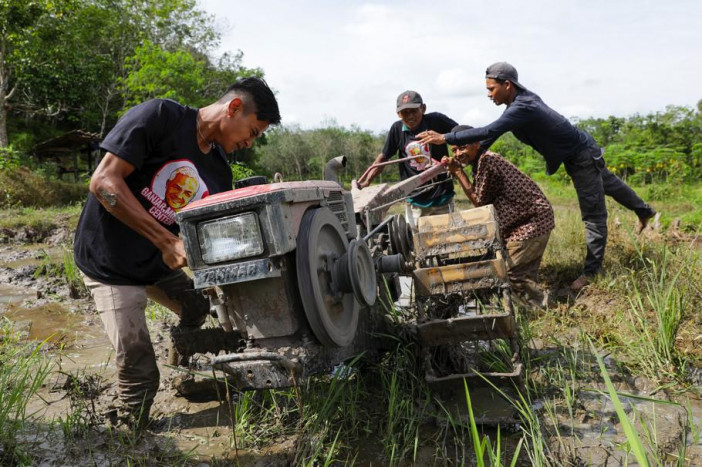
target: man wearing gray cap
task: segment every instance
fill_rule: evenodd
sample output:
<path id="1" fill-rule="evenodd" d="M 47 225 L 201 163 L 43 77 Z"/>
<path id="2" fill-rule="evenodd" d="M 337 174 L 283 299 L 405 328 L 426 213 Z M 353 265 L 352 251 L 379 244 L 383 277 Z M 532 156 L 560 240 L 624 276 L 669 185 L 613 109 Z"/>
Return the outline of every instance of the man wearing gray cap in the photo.
<path id="1" fill-rule="evenodd" d="M 436 112 L 426 113 L 426 106 L 418 92 L 408 90 L 400 94 L 397 99 L 396 111 L 400 119 L 391 126 L 383 149 L 369 169 L 358 181 L 361 188 L 368 186 L 373 179 L 382 172 L 384 166 L 378 164 L 386 161 L 396 155 L 405 161 L 399 164 L 400 178 L 404 180 L 418 174 L 432 166 L 432 159 L 438 162 L 449 153 L 446 143 L 439 145 L 432 145 L 418 142 L 418 134 L 430 130 L 442 133 L 449 132 L 457 123 L 446 115 Z M 453 184 L 448 174 L 441 174 L 427 184 L 414 192 L 407 200 L 406 215 L 408 222 L 415 228 L 417 218 L 423 216 L 449 213 L 452 209 L 454 192 Z"/>
<path id="2" fill-rule="evenodd" d="M 517 70 L 507 62 L 496 62 L 486 69 L 486 86 L 489 98 L 497 105 L 505 104 L 507 108 L 498 120 L 484 127 L 443 134 L 432 131 L 420 132 L 421 143 L 464 145 L 481 140 L 482 151 L 488 149 L 502 134 L 511 131 L 517 139 L 530 146 L 542 155 L 546 162 L 546 172 L 550 175 L 556 172 L 562 163 L 573 182 L 578 197 L 582 218 L 585 225 L 587 250 L 583 272 L 570 286 L 576 292 L 588 284 L 592 277 L 601 271 L 607 239 L 607 213 L 604 195 L 609 195 L 626 208 L 635 212 L 639 219 L 638 232 L 642 231 L 656 211 L 648 205 L 626 184 L 607 169 L 603 156 L 604 151 L 597 144 L 591 135 L 575 127 L 564 117 L 546 105 L 539 96 L 525 88 L 518 80 Z"/>

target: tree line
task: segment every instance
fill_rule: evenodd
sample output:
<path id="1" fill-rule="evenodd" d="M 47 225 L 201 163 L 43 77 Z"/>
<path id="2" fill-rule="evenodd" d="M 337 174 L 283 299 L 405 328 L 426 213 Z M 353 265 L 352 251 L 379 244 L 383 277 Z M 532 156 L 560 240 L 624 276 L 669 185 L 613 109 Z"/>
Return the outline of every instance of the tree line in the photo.
<path id="1" fill-rule="evenodd" d="M 125 110 L 135 104 L 154 97 L 171 98 L 192 106 L 202 106 L 219 97 L 225 88 L 240 76 L 263 76 L 262 69 L 242 67 L 242 51 L 216 56 L 212 53 L 221 38 L 214 26 L 214 18 L 197 8 L 197 0 L 0 0 L 0 148 L 12 147 L 21 151 L 63 132 L 77 128 L 104 135 Z"/>
<path id="2" fill-rule="evenodd" d="M 605 150 L 604 156 L 609 169 L 617 175 L 634 183 L 648 183 L 662 181 L 694 181 L 702 179 L 702 99 L 695 108 L 683 106 L 667 106 L 665 110 L 641 115 L 637 114 L 629 117 L 618 117 L 574 119 L 576 126 L 590 133 Z M 501 137 L 493 146 L 492 150 L 501 153 L 529 174 L 544 172 L 544 161 L 534 150 L 520 142 L 510 134 Z M 560 170 L 559 175 L 567 179 L 566 171 Z"/>
<path id="3" fill-rule="evenodd" d="M 630 181 L 646 183 L 666 180 L 683 181 L 699 180 L 702 176 L 702 100 L 695 109 L 682 106 L 668 106 L 665 110 L 648 114 L 625 117 L 590 118 L 575 121 L 576 126 L 590 133 L 605 150 L 605 159 L 611 171 Z M 346 155 L 349 160 L 346 170 L 345 179 L 358 178 L 382 149 L 385 135 L 372 133 L 356 128 L 347 129 L 333 125 L 326 128 L 311 130 L 302 130 L 297 127 L 283 127 L 268 133 L 265 145 L 256 146 L 255 155 L 246 162 L 255 171 L 270 175 L 279 171 L 285 178 L 304 179 L 317 179 L 322 177 L 322 170 L 326 161 L 338 155 Z M 508 133 L 503 135 L 490 149 L 502 154 L 528 174 L 543 173 L 545 164 L 540 155 Z M 397 171 L 389 168 L 382 173 L 386 180 L 396 180 Z M 560 177 L 568 178 L 564 171 L 560 170 Z"/>
<path id="4" fill-rule="evenodd" d="M 214 18 L 197 7 L 197 0 L 0 0 L 0 168 L 31 164 L 30 153 L 35 144 L 67 131 L 80 128 L 104 136 L 127 108 L 151 98 L 170 98 L 194 107 L 205 105 L 218 98 L 223 90 L 240 76 L 264 76 L 264 70 L 242 66 L 242 51 L 217 56 L 213 53 L 221 38 L 214 25 Z M 698 180 L 702 174 L 702 104 L 700 100 L 696 108 L 671 106 L 662 111 L 627 117 L 590 118 L 576 121 L 577 126 L 591 133 L 606 150 L 605 157 L 610 169 L 622 177 L 644 182 L 663 180 Z M 345 128 L 331 122 L 324 128 L 304 130 L 297 126 L 285 126 L 273 129 L 252 148 L 232 154 L 234 174 L 242 176 L 258 173 L 270 176 L 279 171 L 285 179 L 320 179 L 327 160 L 342 154 L 349 158 L 345 179 L 358 178 L 382 149 L 385 136 L 355 127 Z M 543 173 L 543 159 L 532 150 L 507 133 L 492 147 L 528 173 Z M 388 169 L 383 172 L 384 179 L 395 180 L 398 170 Z"/>

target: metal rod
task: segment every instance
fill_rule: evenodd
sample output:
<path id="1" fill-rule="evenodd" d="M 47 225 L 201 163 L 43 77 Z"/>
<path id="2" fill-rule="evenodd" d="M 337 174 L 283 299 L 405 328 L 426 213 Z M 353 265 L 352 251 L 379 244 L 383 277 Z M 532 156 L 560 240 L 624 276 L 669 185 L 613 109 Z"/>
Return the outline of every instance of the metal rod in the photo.
<path id="1" fill-rule="evenodd" d="M 253 352 L 230 354 L 212 357 L 211 361 L 212 365 L 234 362 L 238 362 L 262 360 L 266 360 L 277 363 L 288 369 L 300 369 L 300 364 L 289 359 L 277 353 L 262 351 L 260 352 Z"/>
<path id="2" fill-rule="evenodd" d="M 418 155 L 416 156 L 410 156 L 396 159 L 384 162 L 375 163 L 370 165 L 358 180 L 363 179 L 370 170 L 374 168 L 394 164 L 398 164 L 404 162 L 408 160 L 411 160 L 428 157 L 424 155 Z M 432 158 L 430 158 L 432 162 L 431 166 L 432 165 L 440 164 L 441 163 Z"/>
<path id="3" fill-rule="evenodd" d="M 385 226 L 392 221 L 392 217 L 389 217 L 384 220 L 377 226 L 364 237 L 363 238 L 364 241 L 367 241 L 381 229 Z"/>

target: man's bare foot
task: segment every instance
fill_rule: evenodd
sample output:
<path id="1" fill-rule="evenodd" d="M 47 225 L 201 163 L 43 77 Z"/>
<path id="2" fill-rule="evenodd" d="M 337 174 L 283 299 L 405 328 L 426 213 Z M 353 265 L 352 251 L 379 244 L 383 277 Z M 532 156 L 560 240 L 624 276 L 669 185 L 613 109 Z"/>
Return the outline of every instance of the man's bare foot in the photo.
<path id="1" fill-rule="evenodd" d="M 577 293 L 579 292 L 592 281 L 590 277 L 583 274 L 578 277 L 570 286 L 570 288 L 573 292 Z"/>

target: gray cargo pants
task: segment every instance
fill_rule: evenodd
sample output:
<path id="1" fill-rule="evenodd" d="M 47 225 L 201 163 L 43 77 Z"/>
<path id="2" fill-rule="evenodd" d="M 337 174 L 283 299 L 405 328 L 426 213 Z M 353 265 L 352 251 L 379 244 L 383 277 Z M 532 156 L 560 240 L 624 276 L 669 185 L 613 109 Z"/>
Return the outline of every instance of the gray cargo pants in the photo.
<path id="1" fill-rule="evenodd" d="M 593 276 L 601 271 L 607 239 L 607 213 L 604 195 L 610 196 L 621 205 L 635 212 L 639 218 L 650 215 L 653 211 L 634 191 L 619 178 L 608 170 L 600 148 L 595 146 L 582 151 L 564 163 L 564 167 L 572 180 L 577 194 L 582 218 L 585 225 L 585 235 L 587 250 L 583 271 L 585 276 Z"/>
<path id="2" fill-rule="evenodd" d="M 538 284 L 538 271 L 550 237 L 550 233 L 538 237 L 525 240 L 513 241 L 508 241 L 505 246 L 507 253 L 506 263 L 508 276 L 514 292 L 527 303 L 539 307 L 547 306 L 544 294 Z"/>
<path id="3" fill-rule="evenodd" d="M 148 297 L 173 311 L 180 317 L 180 326 L 199 326 L 203 324 L 209 309 L 209 301 L 202 295 L 193 291 L 193 281 L 182 270 L 178 270 L 150 286 L 105 284 L 83 275 L 84 281 L 92 295 L 106 332 L 116 352 L 116 363 L 120 401 L 124 409 L 139 419 L 148 419 L 148 414 L 159 385 L 159 372 L 154 351 L 147 326 L 145 312 Z"/>

